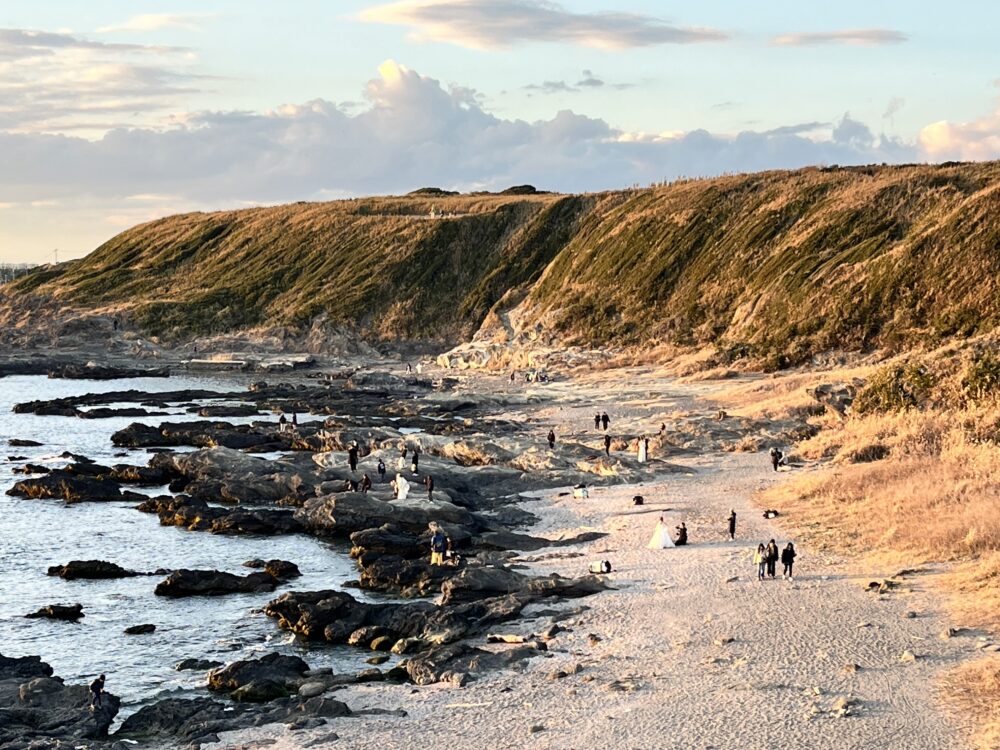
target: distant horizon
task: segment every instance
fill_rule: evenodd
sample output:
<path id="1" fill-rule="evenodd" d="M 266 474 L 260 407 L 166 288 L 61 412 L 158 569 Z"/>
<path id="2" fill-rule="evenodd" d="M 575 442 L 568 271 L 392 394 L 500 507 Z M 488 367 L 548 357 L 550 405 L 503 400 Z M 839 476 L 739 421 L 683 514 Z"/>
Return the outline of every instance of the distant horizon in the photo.
<path id="1" fill-rule="evenodd" d="M 505 0 L 341 0 L 336 4 L 302 0 L 291 14 L 260 0 L 219 0 L 209 13 L 195 0 L 169 0 L 150 12 L 123 13 L 120 4 L 7 0 L 0 16 L 0 147 L 10 157 L 0 178 L 0 262 L 43 262 L 58 247 L 61 257 L 79 257 L 130 226 L 177 213 L 402 193 L 428 183 L 466 192 L 526 183 L 562 192 L 592 192 L 660 181 L 813 166 L 986 161 L 1000 157 L 999 75 L 991 32 L 1000 22 L 1000 6 L 957 0 L 943 13 L 894 0 L 877 4 L 852 0 L 825 9 L 790 1 L 776 0 L 765 10 L 727 2 L 695 4 L 672 0 Z"/>

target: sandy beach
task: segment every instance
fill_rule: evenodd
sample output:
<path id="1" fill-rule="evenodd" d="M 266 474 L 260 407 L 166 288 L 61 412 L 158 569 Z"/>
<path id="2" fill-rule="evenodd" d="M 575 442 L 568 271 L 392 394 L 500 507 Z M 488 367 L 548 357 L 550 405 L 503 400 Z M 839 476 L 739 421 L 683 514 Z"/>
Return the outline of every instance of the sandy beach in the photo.
<path id="1" fill-rule="evenodd" d="M 795 581 L 758 581 L 752 555 L 757 542 L 798 540 L 787 530 L 795 519 L 764 520 L 753 493 L 790 475 L 773 472 L 764 453 L 720 453 L 668 456 L 673 471 L 641 484 L 594 488 L 588 499 L 575 499 L 565 491 L 548 491 L 522 505 L 542 519 L 531 531 L 554 539 L 591 529 L 610 535 L 587 546 L 542 551 L 522 556 L 523 573 L 580 575 L 592 561 L 608 559 L 615 570 L 606 578 L 611 590 L 585 600 L 535 608 L 535 618 L 520 621 L 502 632 L 535 636 L 556 622 L 562 630 L 548 641 L 548 652 L 523 663 L 523 670 L 493 673 L 464 687 L 353 686 L 335 693 L 361 715 L 316 730 L 292 732 L 280 725 L 225 736 L 221 747 L 423 748 L 429 745 L 510 748 L 745 748 L 749 750 L 805 748 L 893 748 L 923 750 L 966 747 L 960 727 L 946 717 L 934 684 L 939 673 L 975 652 L 974 636 L 940 637 L 950 625 L 934 595 L 922 589 L 919 578 L 907 578 L 906 593 L 872 594 L 863 587 L 898 570 L 858 571 L 852 562 L 816 553 L 799 543 Z M 696 407 L 693 397 L 706 389 L 659 383 L 616 392 L 615 415 L 633 425 L 649 422 L 658 409 Z M 689 547 L 650 551 L 645 546 L 661 511 L 672 526 L 684 520 L 691 533 Z M 593 400 L 540 407 L 531 417 L 543 423 L 575 424 L 591 415 Z M 738 514 L 737 540 L 730 543 L 725 522 L 731 508 Z M 587 383 L 605 392 L 606 375 Z M 635 494 L 644 495 L 646 505 L 632 506 Z M 401 709 L 406 715 L 384 714 L 386 708 Z"/>

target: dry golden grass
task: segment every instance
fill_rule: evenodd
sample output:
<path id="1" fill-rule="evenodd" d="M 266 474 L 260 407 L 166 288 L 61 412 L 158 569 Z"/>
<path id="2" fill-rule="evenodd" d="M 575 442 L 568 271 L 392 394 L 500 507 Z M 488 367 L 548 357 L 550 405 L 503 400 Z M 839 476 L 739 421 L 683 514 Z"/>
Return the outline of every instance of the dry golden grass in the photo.
<path id="1" fill-rule="evenodd" d="M 983 750 L 1000 750 L 1000 656 L 992 656 L 966 663 L 948 673 L 943 680 L 942 693 L 947 703 L 963 715 L 969 717 L 976 725 L 973 738 L 977 747 Z"/>
<path id="2" fill-rule="evenodd" d="M 807 391 L 821 384 L 850 382 L 854 378 L 863 378 L 871 372 L 872 367 L 859 367 L 847 370 L 778 373 L 740 382 L 712 395 L 712 401 L 718 403 L 728 412 L 734 415 L 755 419 L 802 419 L 813 416 L 822 416 L 826 410 Z M 832 417 L 828 420 L 821 420 L 825 424 L 834 424 L 837 420 Z"/>

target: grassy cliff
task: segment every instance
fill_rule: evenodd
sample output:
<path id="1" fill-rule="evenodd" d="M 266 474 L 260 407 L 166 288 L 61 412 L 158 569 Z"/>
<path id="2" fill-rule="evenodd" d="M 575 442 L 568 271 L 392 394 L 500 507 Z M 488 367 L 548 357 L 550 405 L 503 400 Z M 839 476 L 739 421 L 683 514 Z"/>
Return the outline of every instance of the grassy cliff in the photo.
<path id="1" fill-rule="evenodd" d="M 175 339 L 260 325 L 303 326 L 324 312 L 331 322 L 355 326 L 371 339 L 415 339 L 454 344 L 470 337 L 507 292 L 517 289 L 522 321 L 539 324 L 563 342 L 590 345 L 715 344 L 738 355 L 746 353 L 781 366 L 829 349 L 901 348 L 994 329 L 1000 322 L 1000 163 L 933 166 L 808 169 L 683 182 L 649 189 L 586 195 L 416 195 L 175 216 L 136 227 L 110 240 L 84 259 L 27 275 L 6 288 L 14 295 L 38 293 L 77 308 L 120 308 L 149 333 Z"/>

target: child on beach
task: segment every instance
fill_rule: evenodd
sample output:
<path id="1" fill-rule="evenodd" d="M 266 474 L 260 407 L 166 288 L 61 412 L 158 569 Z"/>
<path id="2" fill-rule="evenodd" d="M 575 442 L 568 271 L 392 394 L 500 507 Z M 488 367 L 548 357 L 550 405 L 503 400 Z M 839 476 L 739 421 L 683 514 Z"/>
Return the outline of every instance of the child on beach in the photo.
<path id="1" fill-rule="evenodd" d="M 757 567 L 758 580 L 763 581 L 765 577 L 766 563 L 766 552 L 764 543 L 759 543 L 753 559 L 753 560 Z"/>

